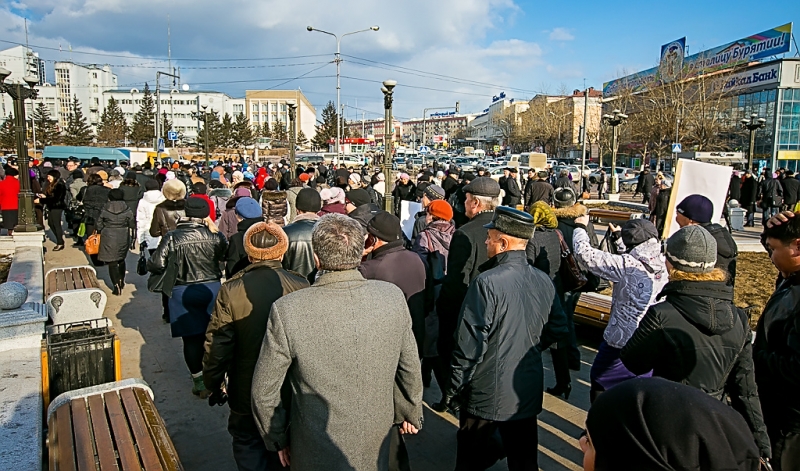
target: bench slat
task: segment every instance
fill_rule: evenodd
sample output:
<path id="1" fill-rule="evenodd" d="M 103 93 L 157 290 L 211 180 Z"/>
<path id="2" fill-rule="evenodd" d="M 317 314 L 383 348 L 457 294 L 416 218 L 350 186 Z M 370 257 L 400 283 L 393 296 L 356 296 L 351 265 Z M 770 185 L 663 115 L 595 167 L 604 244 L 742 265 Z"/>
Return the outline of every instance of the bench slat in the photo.
<path id="1" fill-rule="evenodd" d="M 65 272 L 61 270 L 56 272 L 56 291 L 63 291 L 67 290 L 67 279 L 66 281 L 67 276 Z"/>
<path id="2" fill-rule="evenodd" d="M 145 421 L 136 399 L 131 389 L 122 389 L 120 394 L 124 408 L 127 413 L 129 423 L 138 447 L 140 457 L 146 471 L 163 471 L 155 446 L 146 426 Z"/>
<path id="3" fill-rule="evenodd" d="M 161 463 L 165 470 L 170 471 L 183 471 L 182 465 L 172 442 L 166 430 L 166 428 L 151 399 L 147 392 L 137 387 L 133 392 L 137 400 L 145 419 L 151 437 L 157 449 Z"/>
<path id="4" fill-rule="evenodd" d="M 88 397 L 89 411 L 92 425 L 100 467 L 100 471 L 118 471 L 119 469 L 114 451 L 114 446 L 102 396 L 98 395 L 92 395 Z"/>
<path id="5" fill-rule="evenodd" d="M 56 414 L 57 428 L 56 437 L 57 435 L 58 458 L 58 471 L 76 471 L 73 441 L 71 413 L 69 404 L 65 404 L 57 409 Z"/>
<path id="6" fill-rule="evenodd" d="M 86 267 L 82 267 L 78 269 L 82 280 L 84 288 L 89 288 L 98 287 L 96 277 L 93 272 L 90 272 Z"/>
<path id="7" fill-rule="evenodd" d="M 119 397 L 115 391 L 103 393 L 109 419 L 117 446 L 122 469 L 125 471 L 141 471 L 141 466 L 135 450 L 133 441 Z"/>
<path id="8" fill-rule="evenodd" d="M 47 274 L 45 288 L 46 292 L 45 294 L 45 298 L 49 297 L 56 289 L 56 271 L 51 271 Z"/>
<path id="9" fill-rule="evenodd" d="M 79 471 L 96 471 L 94 450 L 94 446 L 90 430 L 89 417 L 85 400 L 82 398 L 71 400 L 70 404 L 72 415 L 76 457 Z"/>
<path id="10" fill-rule="evenodd" d="M 85 287 L 83 281 L 83 280 L 79 271 L 78 268 L 72 268 L 70 271 L 71 276 L 74 287 L 74 289 L 82 289 Z"/>

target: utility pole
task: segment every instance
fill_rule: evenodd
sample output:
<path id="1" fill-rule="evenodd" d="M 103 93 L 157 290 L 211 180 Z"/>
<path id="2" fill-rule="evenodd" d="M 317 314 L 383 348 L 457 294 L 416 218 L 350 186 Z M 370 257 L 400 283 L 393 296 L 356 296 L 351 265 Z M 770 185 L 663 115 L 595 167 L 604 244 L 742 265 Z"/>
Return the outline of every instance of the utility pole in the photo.
<path id="1" fill-rule="evenodd" d="M 164 75 L 173 78 L 173 87 L 175 83 L 175 80 L 180 78 L 179 76 L 173 73 L 169 73 L 160 71 L 157 71 L 156 90 L 156 115 L 154 121 L 154 133 L 155 133 L 153 146 L 157 157 L 159 154 L 159 139 L 161 135 L 161 125 L 160 121 L 161 119 L 160 106 L 161 102 L 160 97 L 160 76 Z"/>
<path id="2" fill-rule="evenodd" d="M 384 210 L 391 213 L 394 213 L 393 203 L 393 199 L 391 195 L 391 181 L 392 155 L 390 135 L 393 127 L 392 118 L 393 90 L 397 83 L 395 80 L 385 80 L 381 89 L 384 95 L 385 118 L 384 137 L 384 160 L 383 165 L 384 183 Z"/>
<path id="3" fill-rule="evenodd" d="M 586 186 L 584 182 L 589 177 L 585 175 L 586 169 L 587 134 L 588 110 L 588 104 L 589 90 L 585 86 L 584 91 L 585 97 L 584 108 L 584 112 L 582 134 L 581 138 L 582 142 L 582 148 L 581 171 L 580 173 L 581 177 L 581 190 L 584 190 Z"/>

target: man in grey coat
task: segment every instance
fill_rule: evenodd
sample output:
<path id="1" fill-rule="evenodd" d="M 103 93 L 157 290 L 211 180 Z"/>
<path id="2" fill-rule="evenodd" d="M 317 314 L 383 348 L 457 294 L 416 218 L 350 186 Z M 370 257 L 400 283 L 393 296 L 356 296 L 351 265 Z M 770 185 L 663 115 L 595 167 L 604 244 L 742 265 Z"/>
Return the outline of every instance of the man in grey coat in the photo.
<path id="1" fill-rule="evenodd" d="M 361 260 L 366 232 L 356 220 L 340 214 L 328 214 L 319 219 L 312 233 L 314 257 L 320 276 L 312 287 L 286 295 L 273 304 L 252 385 L 253 411 L 267 449 L 278 452 L 284 465 L 291 463 L 292 471 L 388 469 L 390 439 L 398 439 L 398 433 L 416 433 L 422 426 L 422 390 L 421 369 L 405 297 L 400 289 L 390 283 L 365 279 L 357 270 Z M 285 379 L 293 394 L 291 405 L 282 403 L 280 391 Z"/>

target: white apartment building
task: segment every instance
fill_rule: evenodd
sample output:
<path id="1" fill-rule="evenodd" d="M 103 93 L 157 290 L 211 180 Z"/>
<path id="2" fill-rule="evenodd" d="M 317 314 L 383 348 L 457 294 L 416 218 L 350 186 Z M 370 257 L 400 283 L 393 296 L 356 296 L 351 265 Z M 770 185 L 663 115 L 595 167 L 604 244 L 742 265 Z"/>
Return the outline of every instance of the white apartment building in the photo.
<path id="1" fill-rule="evenodd" d="M 46 82 L 45 62 L 31 49 L 24 46 L 15 46 L 15 47 L 0 51 L 0 67 L 7 69 L 12 74 L 6 79 L 6 83 L 14 83 L 23 82 L 24 76 L 37 76 L 39 80 L 39 97 L 36 101 L 44 101 L 54 117 L 57 110 L 56 103 L 56 89 Z M 0 97 L 0 121 L 13 112 L 13 101 L 9 95 L 3 93 Z M 26 116 L 30 117 L 34 105 L 29 99 L 26 103 Z"/>
<path id="2" fill-rule="evenodd" d="M 234 118 L 239 114 L 243 114 L 245 107 L 245 98 L 233 98 L 222 92 L 195 90 L 186 91 L 175 89 L 171 90 L 161 90 L 160 97 L 152 90 L 154 101 L 160 100 L 159 111 L 161 115 L 165 113 L 173 125 L 173 130 L 177 131 L 181 137 L 184 144 L 196 142 L 198 130 L 202 125 L 195 117 L 195 113 L 202 111 L 202 106 L 207 106 L 208 111 L 216 111 L 222 117 L 226 112 Z M 135 114 L 139 111 L 144 95 L 144 87 L 140 88 L 107 90 L 103 95 L 103 109 L 107 104 L 108 100 L 113 97 L 118 103 L 129 126 L 133 123 Z"/>
<path id="3" fill-rule="evenodd" d="M 306 138 L 310 140 L 316 135 L 316 109 L 300 90 L 246 90 L 245 105 L 252 127 L 258 126 L 262 128 L 266 122 L 272 128 L 275 122 L 282 123 L 288 131 L 289 120 L 287 103 L 294 102 L 297 106 L 296 118 L 297 122 L 297 132 L 302 131 Z"/>
<path id="4" fill-rule="evenodd" d="M 110 66 L 81 65 L 70 62 L 55 62 L 55 80 L 57 92 L 58 108 L 57 120 L 62 128 L 66 126 L 69 115 L 72 111 L 72 105 L 73 97 L 77 97 L 82 110 L 94 132 L 96 131 L 104 105 L 103 100 L 103 92 L 117 88 L 117 76 L 112 73 Z"/>

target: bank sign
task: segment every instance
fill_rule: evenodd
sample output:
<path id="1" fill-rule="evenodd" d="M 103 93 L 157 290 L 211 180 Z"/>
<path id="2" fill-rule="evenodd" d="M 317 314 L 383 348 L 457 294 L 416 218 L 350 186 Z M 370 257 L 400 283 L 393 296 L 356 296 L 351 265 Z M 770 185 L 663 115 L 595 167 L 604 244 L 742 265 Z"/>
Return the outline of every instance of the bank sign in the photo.
<path id="1" fill-rule="evenodd" d="M 683 62 L 684 71 L 687 78 L 696 76 L 700 74 L 733 67 L 768 57 L 784 53 L 790 50 L 791 41 L 792 23 L 787 24 L 687 57 Z M 611 96 L 626 88 L 634 92 L 642 91 L 652 86 L 657 86 L 670 80 L 670 74 L 663 74 L 663 65 L 609 82 L 604 84 L 603 92 L 604 96 Z"/>
<path id="2" fill-rule="evenodd" d="M 734 74 L 727 79 L 723 87 L 725 92 L 737 91 L 749 89 L 771 84 L 779 83 L 780 77 L 780 63 L 774 64 L 749 70 L 745 72 Z"/>

